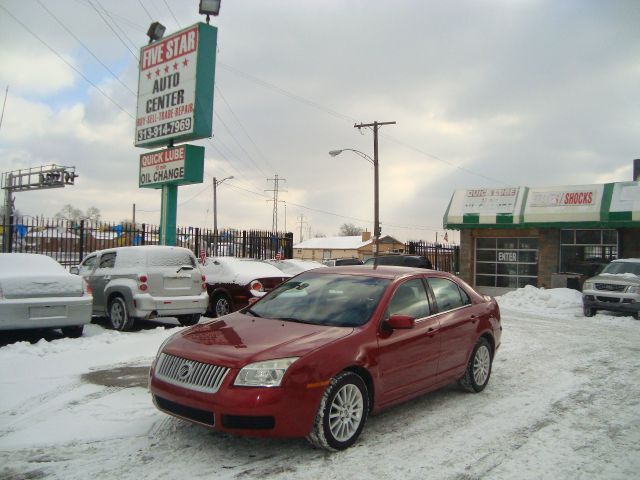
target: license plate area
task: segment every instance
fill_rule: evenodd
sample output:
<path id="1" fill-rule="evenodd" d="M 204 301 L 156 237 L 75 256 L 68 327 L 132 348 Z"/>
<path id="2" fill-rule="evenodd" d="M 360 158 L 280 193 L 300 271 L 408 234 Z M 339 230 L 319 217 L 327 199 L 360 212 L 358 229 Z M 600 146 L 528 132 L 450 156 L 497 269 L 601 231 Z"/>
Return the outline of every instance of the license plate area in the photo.
<path id="1" fill-rule="evenodd" d="M 51 306 L 39 306 L 29 307 L 29 317 L 32 319 L 38 319 L 60 317 L 67 317 L 67 311 L 66 306 L 62 305 L 53 305 Z"/>

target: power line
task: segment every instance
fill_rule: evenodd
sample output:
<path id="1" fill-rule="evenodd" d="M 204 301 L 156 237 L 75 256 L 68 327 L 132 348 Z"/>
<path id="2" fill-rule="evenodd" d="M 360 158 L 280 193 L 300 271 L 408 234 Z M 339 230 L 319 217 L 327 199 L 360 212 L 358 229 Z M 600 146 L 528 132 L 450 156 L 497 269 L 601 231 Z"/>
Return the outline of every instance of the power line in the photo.
<path id="1" fill-rule="evenodd" d="M 101 65 L 126 89 L 133 95 L 136 96 L 136 93 L 119 78 L 112 70 L 95 55 L 93 51 L 88 48 L 85 43 L 74 34 L 66 25 L 43 4 L 41 0 L 37 0 L 38 4 L 61 26 L 70 35 Z"/>
<path id="2" fill-rule="evenodd" d="M 154 21 L 153 18 L 147 9 L 144 5 L 142 1 L 143 0 L 138 0 L 139 3 L 142 8 L 147 14 L 149 18 L 152 22 Z"/>
<path id="3" fill-rule="evenodd" d="M 81 71 L 68 61 L 34 32 L 15 16 L 4 6 L 0 5 L 1 8 L 19 24 L 53 53 L 62 61 L 71 68 L 87 82 L 102 94 L 107 99 L 123 112 L 133 119 L 136 118 L 135 117 L 114 100 L 97 85 L 81 72 Z"/>
<path id="4" fill-rule="evenodd" d="M 275 173 L 274 178 L 270 178 L 266 180 L 274 183 L 274 189 L 264 190 L 268 192 L 273 192 L 273 200 L 269 200 L 273 202 L 272 227 L 272 231 L 277 231 L 278 227 L 278 195 L 280 190 L 279 185 L 280 182 L 286 182 L 287 179 L 281 178 Z"/>
<path id="5" fill-rule="evenodd" d="M 89 4 L 96 12 L 101 18 L 104 22 L 120 41 L 136 60 L 136 61 L 140 61 L 138 57 L 134 52 L 126 43 L 118 33 L 106 19 L 104 16 L 93 3 L 91 0 L 87 0 Z M 106 9 L 104 14 L 109 15 Z M 116 24 L 116 22 L 113 23 Z"/>

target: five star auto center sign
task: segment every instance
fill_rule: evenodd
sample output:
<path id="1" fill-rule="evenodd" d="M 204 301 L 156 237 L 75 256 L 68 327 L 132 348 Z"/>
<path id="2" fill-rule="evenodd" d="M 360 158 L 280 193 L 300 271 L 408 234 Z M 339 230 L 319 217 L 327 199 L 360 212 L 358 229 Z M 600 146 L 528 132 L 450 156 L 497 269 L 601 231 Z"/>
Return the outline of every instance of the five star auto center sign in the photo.
<path id="1" fill-rule="evenodd" d="M 135 146 L 146 148 L 211 137 L 212 133 L 213 97 L 217 35 L 217 28 L 206 24 L 199 23 L 175 33 L 161 40 L 141 48 L 135 140 Z"/>

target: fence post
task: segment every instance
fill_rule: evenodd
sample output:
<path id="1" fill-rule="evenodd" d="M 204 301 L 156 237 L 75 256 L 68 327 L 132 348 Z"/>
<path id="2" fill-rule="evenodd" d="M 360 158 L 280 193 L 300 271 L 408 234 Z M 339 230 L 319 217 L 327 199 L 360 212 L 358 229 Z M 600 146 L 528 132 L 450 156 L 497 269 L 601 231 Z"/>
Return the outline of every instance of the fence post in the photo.
<path id="1" fill-rule="evenodd" d="M 85 243 L 84 236 L 84 224 L 85 220 L 81 220 L 80 222 L 79 235 L 79 253 L 78 264 L 81 263 L 81 262 L 84 257 L 84 241 Z"/>
<path id="2" fill-rule="evenodd" d="M 200 228 L 196 227 L 195 230 L 195 237 L 194 246 L 195 252 L 194 250 L 194 255 L 199 258 L 200 250 L 200 245 L 201 241 L 200 236 Z"/>
<path id="3" fill-rule="evenodd" d="M 146 226 L 144 223 L 140 226 L 142 226 L 142 233 L 140 243 L 140 245 L 145 245 L 146 231 Z"/>
<path id="4" fill-rule="evenodd" d="M 242 233 L 242 257 L 246 257 L 247 239 L 247 234 L 246 230 L 243 230 Z"/>
<path id="5" fill-rule="evenodd" d="M 286 241 L 285 258 L 292 259 L 293 257 L 293 232 L 289 232 L 285 234 Z"/>
<path id="6" fill-rule="evenodd" d="M 436 263 L 435 267 L 437 271 L 439 268 L 439 259 L 440 261 L 439 254 L 439 244 L 436 243 L 435 246 L 435 257 Z"/>

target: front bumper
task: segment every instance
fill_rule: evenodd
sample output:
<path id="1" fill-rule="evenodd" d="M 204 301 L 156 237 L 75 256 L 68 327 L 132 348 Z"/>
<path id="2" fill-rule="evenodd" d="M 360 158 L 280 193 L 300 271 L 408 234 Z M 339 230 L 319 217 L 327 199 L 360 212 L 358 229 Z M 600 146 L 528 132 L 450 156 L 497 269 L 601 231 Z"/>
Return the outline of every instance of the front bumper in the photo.
<path id="1" fill-rule="evenodd" d="M 617 293 L 594 291 L 590 291 L 586 292 L 583 292 L 583 304 L 585 307 L 592 308 L 596 310 L 602 310 L 615 311 L 629 313 L 635 313 L 640 312 L 640 302 L 637 295 L 633 294 Z"/>
<path id="2" fill-rule="evenodd" d="M 230 370 L 217 393 L 204 393 L 167 383 L 155 377 L 151 371 L 150 388 L 155 406 L 165 413 L 223 432 L 247 436 L 274 437 L 303 437 L 310 434 L 324 388 L 308 388 L 304 385 L 292 387 L 259 388 L 255 387 L 234 387 L 233 382 L 238 370 Z"/>
<path id="3" fill-rule="evenodd" d="M 184 296 L 154 297 L 148 294 L 136 294 L 133 298 L 133 309 L 132 316 L 142 318 L 148 318 L 152 316 L 163 317 L 192 314 L 203 314 L 207 308 L 209 298 L 207 292 L 203 292 L 199 295 L 195 296 Z"/>

